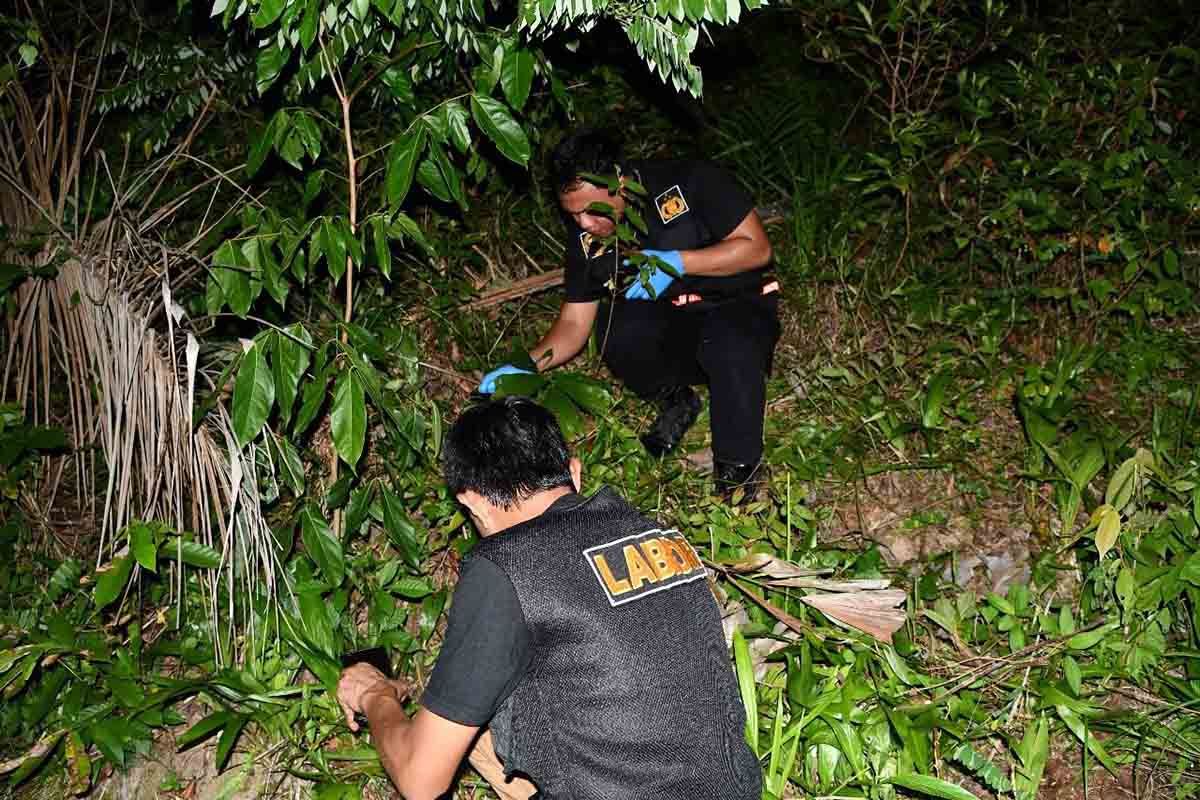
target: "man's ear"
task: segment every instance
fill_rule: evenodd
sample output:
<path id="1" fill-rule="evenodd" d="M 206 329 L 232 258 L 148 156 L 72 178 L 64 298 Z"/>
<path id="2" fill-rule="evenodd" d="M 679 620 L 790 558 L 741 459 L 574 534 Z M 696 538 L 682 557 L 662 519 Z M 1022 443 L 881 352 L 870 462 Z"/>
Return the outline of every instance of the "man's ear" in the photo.
<path id="1" fill-rule="evenodd" d="M 468 489 L 456 495 L 456 499 L 463 505 L 464 505 L 475 519 L 483 521 L 490 519 L 490 508 L 483 496 L 473 490 Z"/>
<path id="2" fill-rule="evenodd" d="M 581 491 L 582 483 L 581 484 L 582 468 L 581 462 L 577 457 L 572 457 L 569 462 L 569 469 L 572 481 L 576 492 Z"/>

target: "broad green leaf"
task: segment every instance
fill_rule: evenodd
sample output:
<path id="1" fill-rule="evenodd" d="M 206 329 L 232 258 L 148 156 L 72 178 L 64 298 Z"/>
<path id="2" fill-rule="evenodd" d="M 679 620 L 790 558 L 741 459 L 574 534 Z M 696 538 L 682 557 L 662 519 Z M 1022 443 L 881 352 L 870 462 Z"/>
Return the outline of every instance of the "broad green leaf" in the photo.
<path id="1" fill-rule="evenodd" d="M 273 437 L 279 459 L 278 470 L 280 477 L 296 497 L 303 495 L 305 488 L 305 476 L 303 464 L 295 448 L 289 440 L 281 436 Z"/>
<path id="2" fill-rule="evenodd" d="M 76 559 L 65 559 L 55 570 L 48 581 L 47 592 L 48 598 L 51 602 L 55 602 L 63 595 L 78 588 L 83 572 L 82 563 Z"/>
<path id="3" fill-rule="evenodd" d="M 294 435 L 301 435 L 305 433 L 315 419 L 326 399 L 331 367 L 318 368 L 314 378 L 306 384 L 301 394 L 301 403 L 293 430 Z"/>
<path id="4" fill-rule="evenodd" d="M 236 715 L 224 725 L 216 747 L 215 760 L 215 766 L 218 772 L 223 770 L 231 754 L 238 738 L 249 718 L 244 715 Z"/>
<path id="5" fill-rule="evenodd" d="M 381 494 L 381 498 L 384 526 L 393 544 L 401 554 L 407 564 L 414 569 L 418 569 L 420 565 L 420 547 L 417 541 L 415 528 L 409 519 L 398 496 L 388 489 L 384 489 Z"/>
<path id="6" fill-rule="evenodd" d="M 94 595 L 94 601 L 97 608 L 102 609 L 108 606 L 122 594 L 129 580 L 135 562 L 132 556 L 125 556 L 116 559 L 110 564 L 108 569 L 97 574 Z"/>
<path id="7" fill-rule="evenodd" d="M 398 208 L 403 204 L 411 186 L 418 162 L 425 149 L 425 129 L 417 124 L 410 131 L 393 142 L 390 151 L 385 182 L 388 203 L 393 208 Z"/>
<path id="8" fill-rule="evenodd" d="M 277 403 L 279 411 L 279 426 L 286 427 L 291 418 L 300 380 L 307 369 L 311 360 L 312 338 L 306 329 L 298 322 L 272 334 L 272 346 L 271 363 Z"/>
<path id="9" fill-rule="evenodd" d="M 905 774 L 893 777 L 888 782 L 895 785 L 933 797 L 944 798 L 944 800 L 978 800 L 977 796 L 959 786 L 931 776 L 914 774 Z"/>
<path id="10" fill-rule="evenodd" d="M 525 132 L 501 103 L 487 96 L 475 94 L 471 97 L 472 114 L 476 122 L 501 153 L 514 162 L 523 167 L 527 165 L 530 155 L 530 146 Z"/>
<path id="11" fill-rule="evenodd" d="M 1055 708 L 1060 718 L 1082 743 L 1084 743 L 1096 758 L 1111 773 L 1116 775 L 1116 766 L 1100 741 L 1094 735 L 1089 732 L 1083 719 L 1069 708 L 1063 705 L 1057 705 Z"/>
<path id="12" fill-rule="evenodd" d="M 1088 444 L 1087 448 L 1076 464 L 1070 481 L 1080 490 L 1084 490 L 1104 465 L 1105 460 L 1102 448 L 1098 442 L 1093 441 Z"/>
<path id="13" fill-rule="evenodd" d="M 1099 643 L 1110 631 L 1114 627 L 1111 623 L 1095 629 L 1076 634 L 1067 640 L 1067 646 L 1073 650 L 1087 650 Z"/>
<path id="14" fill-rule="evenodd" d="M 224 727 L 238 716 L 227 710 L 219 710 L 205 717 L 194 724 L 185 732 L 175 739 L 178 752 L 184 750 L 202 741 Z"/>
<path id="15" fill-rule="evenodd" d="M 144 522 L 133 522 L 127 528 L 127 532 L 130 549 L 138 564 L 149 571 L 155 571 L 157 564 L 157 544 L 155 540 L 155 530 Z"/>
<path id="16" fill-rule="evenodd" d="M 458 151 L 465 154 L 471 146 L 471 136 L 469 126 L 469 116 L 466 110 L 458 100 L 446 103 L 442 107 L 442 113 L 445 117 L 448 135 L 451 142 Z"/>
<path id="17" fill-rule="evenodd" d="M 252 23 L 255 28 L 262 28 L 271 24 L 276 21 L 282 12 L 286 4 L 285 0 L 259 0 L 258 9 L 252 18 Z"/>
<path id="18" fill-rule="evenodd" d="M 430 157 L 422 161 L 417 171 L 418 182 L 436 198 L 443 202 L 450 203 L 453 199 L 450 188 L 436 162 Z"/>
<path id="19" fill-rule="evenodd" d="M 212 261 L 212 275 L 220 289 L 224 301 L 234 313 L 243 318 L 248 312 L 253 300 L 249 270 L 249 266 L 241 249 L 232 241 L 225 241 L 214 254 Z"/>
<path id="20" fill-rule="evenodd" d="M 505 96 L 512 107 L 519 111 L 524 107 L 530 93 L 534 71 L 535 61 L 533 53 L 529 50 L 524 48 L 518 48 L 507 52 L 501 66 L 501 83 Z"/>
<path id="21" fill-rule="evenodd" d="M 274 44 L 260 50 L 256 64 L 256 89 L 259 95 L 264 94 L 278 78 L 281 70 L 287 60 L 287 53 L 280 48 L 278 44 Z"/>
<path id="22" fill-rule="evenodd" d="M 603 384 L 593 379 L 577 374 L 567 373 L 556 376 L 553 385 L 564 392 L 579 406 L 589 413 L 596 415 L 602 415 L 608 412 L 612 404 L 611 394 Z"/>
<path id="23" fill-rule="evenodd" d="M 342 235 L 337 221 L 327 218 L 322 223 L 320 228 L 321 248 L 325 256 L 327 268 L 335 285 L 339 282 L 347 267 L 347 254 L 345 240 Z"/>
<path id="24" fill-rule="evenodd" d="M 366 412 L 364 390 L 355 370 L 348 367 L 339 375 L 335 385 L 331 414 L 331 429 L 334 446 L 338 455 L 354 470 L 364 450 L 366 424 Z"/>
<path id="25" fill-rule="evenodd" d="M 330 604 L 321 591 L 313 590 L 297 592 L 298 609 L 305 629 L 308 642 L 319 652 L 330 657 L 335 657 L 339 651 L 339 638 L 335 630 L 333 611 Z"/>
<path id="26" fill-rule="evenodd" d="M 577 408 L 566 393 L 555 387 L 551 386 L 540 399 L 541 404 L 548 409 L 555 415 L 564 436 L 569 440 L 574 438 L 584 427 L 584 421 Z"/>
<path id="27" fill-rule="evenodd" d="M 232 399 L 232 427 L 239 446 L 244 447 L 257 436 L 265 423 L 275 399 L 275 386 L 264 351 L 264 344 L 256 342 L 244 353 L 236 377 Z"/>
<path id="28" fill-rule="evenodd" d="M 319 567 L 323 576 L 335 586 L 340 585 L 345 575 L 345 559 L 341 544 L 335 537 L 318 509 L 312 505 L 307 505 L 300 513 L 301 532 L 306 551 Z"/>
<path id="29" fill-rule="evenodd" d="M 1063 664 L 1064 677 L 1071 690 L 1077 697 L 1080 695 L 1082 683 L 1082 674 L 1078 662 L 1071 656 L 1068 655 L 1064 657 Z"/>
<path id="30" fill-rule="evenodd" d="M 1121 517 L 1119 512 L 1110 506 L 1106 506 L 1100 516 L 1095 538 L 1099 557 L 1102 559 L 1117 541 L 1121 530 Z"/>
<path id="31" fill-rule="evenodd" d="M 1136 457 L 1130 457 L 1120 465 L 1111 477 L 1105 493 L 1105 503 L 1118 511 L 1122 511 L 1129 503 L 1137 487 L 1139 465 Z"/>
<path id="32" fill-rule="evenodd" d="M 371 222 L 372 237 L 375 254 L 376 262 L 383 277 L 390 282 L 392 258 L 390 243 L 384 221 L 381 217 L 375 217 Z"/>
<path id="33" fill-rule="evenodd" d="M 191 566 L 208 569 L 215 569 L 219 567 L 222 559 L 219 551 L 201 543 L 176 537 L 165 541 L 160 550 L 160 554 L 165 558 L 175 559 Z"/>
<path id="34" fill-rule="evenodd" d="M 257 172 L 269 154 L 274 145 L 276 129 L 281 120 L 286 119 L 286 114 L 281 111 L 276 113 L 264 127 L 257 137 L 252 143 L 247 156 L 246 177 L 253 177 Z"/>
<path id="35" fill-rule="evenodd" d="M 393 582 L 387 589 L 393 593 L 411 600 L 419 600 L 433 593 L 434 588 L 427 579 L 418 577 L 405 577 Z"/>

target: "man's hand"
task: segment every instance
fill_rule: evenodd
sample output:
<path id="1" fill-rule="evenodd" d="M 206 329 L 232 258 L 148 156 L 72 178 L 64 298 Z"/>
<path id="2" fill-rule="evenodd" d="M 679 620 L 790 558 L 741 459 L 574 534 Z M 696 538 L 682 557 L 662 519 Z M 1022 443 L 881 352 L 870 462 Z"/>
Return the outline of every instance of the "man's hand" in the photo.
<path id="1" fill-rule="evenodd" d="M 657 265 L 647 281 L 655 292 L 653 298 L 640 278 L 634 281 L 625 294 L 625 298 L 629 300 L 647 300 L 659 298 L 677 277 L 685 274 L 683 260 L 681 252 L 677 250 L 664 251 L 648 249 L 640 252 L 647 257 L 654 257 L 669 265 L 675 275 Z"/>
<path id="2" fill-rule="evenodd" d="M 360 728 L 354 717 L 359 713 L 366 714 L 366 705 L 375 695 L 390 697 L 399 703 L 402 699 L 394 682 L 387 679 L 385 675 L 372 665 L 364 663 L 357 663 L 343 670 L 337 689 L 337 699 L 345 714 L 347 723 L 351 730 L 357 732 Z"/>
<path id="3" fill-rule="evenodd" d="M 498 379 L 503 376 L 517 374 L 534 374 L 529 370 L 519 368 L 510 364 L 506 364 L 496 368 L 484 375 L 478 388 L 478 391 L 483 394 L 491 394 L 496 391 Z"/>

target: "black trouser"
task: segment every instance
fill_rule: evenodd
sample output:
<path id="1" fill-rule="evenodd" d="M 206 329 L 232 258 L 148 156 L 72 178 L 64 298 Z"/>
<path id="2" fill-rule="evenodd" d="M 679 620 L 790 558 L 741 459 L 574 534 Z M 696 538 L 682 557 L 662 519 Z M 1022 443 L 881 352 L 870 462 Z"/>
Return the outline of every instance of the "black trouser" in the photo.
<path id="1" fill-rule="evenodd" d="M 616 377 L 642 398 L 653 401 L 664 391 L 678 386 L 707 384 L 709 388 L 713 454 L 716 460 L 746 464 L 755 463 L 762 457 L 766 383 L 778 334 L 778 292 L 767 295 L 752 295 L 708 308 L 676 307 L 668 301 L 631 301 L 602 304 L 594 330 L 606 364 Z"/>

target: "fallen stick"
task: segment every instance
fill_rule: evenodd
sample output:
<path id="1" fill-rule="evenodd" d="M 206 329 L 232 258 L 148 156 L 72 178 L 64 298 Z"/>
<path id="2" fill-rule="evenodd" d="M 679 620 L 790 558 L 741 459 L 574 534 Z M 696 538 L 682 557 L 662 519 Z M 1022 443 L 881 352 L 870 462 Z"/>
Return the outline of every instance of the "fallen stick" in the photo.
<path id="1" fill-rule="evenodd" d="M 564 280 L 564 271 L 560 269 L 550 272 L 538 274 L 519 281 L 505 288 L 489 291 L 467 305 L 466 310 L 478 310 L 532 294 L 561 285 Z"/>

